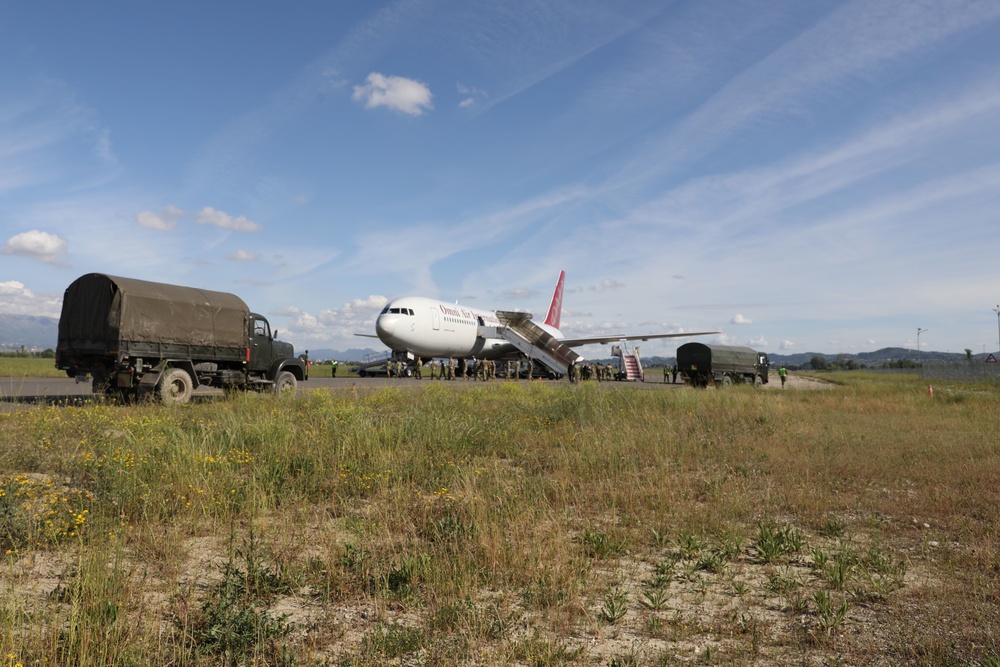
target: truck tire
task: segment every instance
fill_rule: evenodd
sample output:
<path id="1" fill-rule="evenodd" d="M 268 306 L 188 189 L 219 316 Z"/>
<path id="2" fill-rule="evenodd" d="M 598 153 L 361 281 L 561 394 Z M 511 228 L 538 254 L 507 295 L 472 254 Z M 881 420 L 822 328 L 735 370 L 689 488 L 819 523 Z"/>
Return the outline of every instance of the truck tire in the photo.
<path id="1" fill-rule="evenodd" d="M 274 393 L 279 394 L 289 391 L 293 393 L 295 392 L 297 385 L 297 379 L 294 374 L 288 371 L 281 371 L 277 376 L 274 385 Z"/>
<path id="2" fill-rule="evenodd" d="M 721 382 L 721 386 L 725 388 L 730 387 L 732 384 L 732 380 L 730 376 L 726 375 L 724 375 Z"/>
<path id="3" fill-rule="evenodd" d="M 755 375 L 754 378 L 754 383 L 755 387 L 759 387 L 758 388 L 763 386 L 763 380 L 761 376 L 759 375 Z"/>
<path id="4" fill-rule="evenodd" d="M 193 391 L 191 376 L 184 370 L 180 368 L 169 368 L 163 373 L 158 386 L 159 397 L 164 405 L 182 405 L 189 402 Z"/>

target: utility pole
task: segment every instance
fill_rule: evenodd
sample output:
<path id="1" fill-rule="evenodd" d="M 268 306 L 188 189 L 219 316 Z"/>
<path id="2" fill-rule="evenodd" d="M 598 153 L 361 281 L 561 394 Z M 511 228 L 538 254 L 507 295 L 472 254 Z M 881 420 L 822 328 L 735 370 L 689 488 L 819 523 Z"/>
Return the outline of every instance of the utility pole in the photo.
<path id="1" fill-rule="evenodd" d="M 919 363 L 920 355 L 920 334 L 928 329 L 924 328 L 917 327 L 917 359 Z M 997 316 L 1000 317 L 1000 315 Z"/>
<path id="2" fill-rule="evenodd" d="M 998 304 L 996 308 L 992 309 L 997 313 L 998 319 L 998 341 L 1000 341 L 1000 304 Z"/>

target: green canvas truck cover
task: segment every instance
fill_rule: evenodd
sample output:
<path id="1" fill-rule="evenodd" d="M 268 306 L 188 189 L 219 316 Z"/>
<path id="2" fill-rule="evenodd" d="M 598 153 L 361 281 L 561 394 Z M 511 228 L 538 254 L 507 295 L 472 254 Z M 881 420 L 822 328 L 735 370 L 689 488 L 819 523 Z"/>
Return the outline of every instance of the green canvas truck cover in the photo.
<path id="1" fill-rule="evenodd" d="M 59 324 L 59 348 L 107 348 L 120 342 L 136 342 L 214 347 L 245 347 L 247 343 L 247 317 L 250 310 L 242 300 L 233 294 L 93 273 L 79 277 L 66 289 Z"/>
<path id="2" fill-rule="evenodd" d="M 712 345 L 695 342 L 683 344 L 678 349 L 678 363 L 682 365 L 692 363 L 697 364 L 700 370 L 721 369 L 727 370 L 742 367 L 753 367 L 757 361 L 757 352 L 751 348 L 739 346 Z"/>

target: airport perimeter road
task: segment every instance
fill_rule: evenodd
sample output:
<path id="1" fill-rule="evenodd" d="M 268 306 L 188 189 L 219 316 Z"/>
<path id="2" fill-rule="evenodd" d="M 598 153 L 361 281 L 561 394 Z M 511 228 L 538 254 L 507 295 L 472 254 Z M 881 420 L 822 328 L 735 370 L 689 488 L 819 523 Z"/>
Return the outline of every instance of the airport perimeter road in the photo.
<path id="1" fill-rule="evenodd" d="M 8 411 L 16 406 L 82 404 L 94 398 L 89 381 L 77 383 L 73 378 L 24 378 L 0 377 L 0 412 Z M 336 378 L 313 376 L 309 380 L 298 384 L 299 391 L 322 389 L 352 391 L 389 387 L 404 389 L 416 389 L 438 383 L 457 389 L 481 386 L 485 383 L 471 380 L 457 380 L 448 382 L 439 380 L 391 379 L 374 377 L 360 378 L 348 375 Z M 660 382 L 609 382 L 599 383 L 589 381 L 594 384 L 606 387 L 632 387 L 638 389 L 666 389 L 681 388 L 682 384 L 666 384 Z M 222 396 L 221 390 L 201 387 L 194 392 L 195 400 L 204 400 L 214 396 Z M 554 383 L 568 386 L 568 381 L 535 380 L 530 382 Z M 495 380 L 485 384 L 496 384 L 507 380 Z M 527 379 L 518 383 L 527 384 Z"/>

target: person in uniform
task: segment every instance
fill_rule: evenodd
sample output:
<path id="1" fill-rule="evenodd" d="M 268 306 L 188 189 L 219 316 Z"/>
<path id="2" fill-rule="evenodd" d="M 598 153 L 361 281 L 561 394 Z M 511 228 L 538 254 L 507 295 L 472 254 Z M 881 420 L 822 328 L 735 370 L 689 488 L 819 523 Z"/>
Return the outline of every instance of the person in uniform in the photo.
<path id="1" fill-rule="evenodd" d="M 338 365 L 338 364 L 337 360 L 333 360 L 332 363 L 332 377 L 335 378 L 337 373 Z"/>

